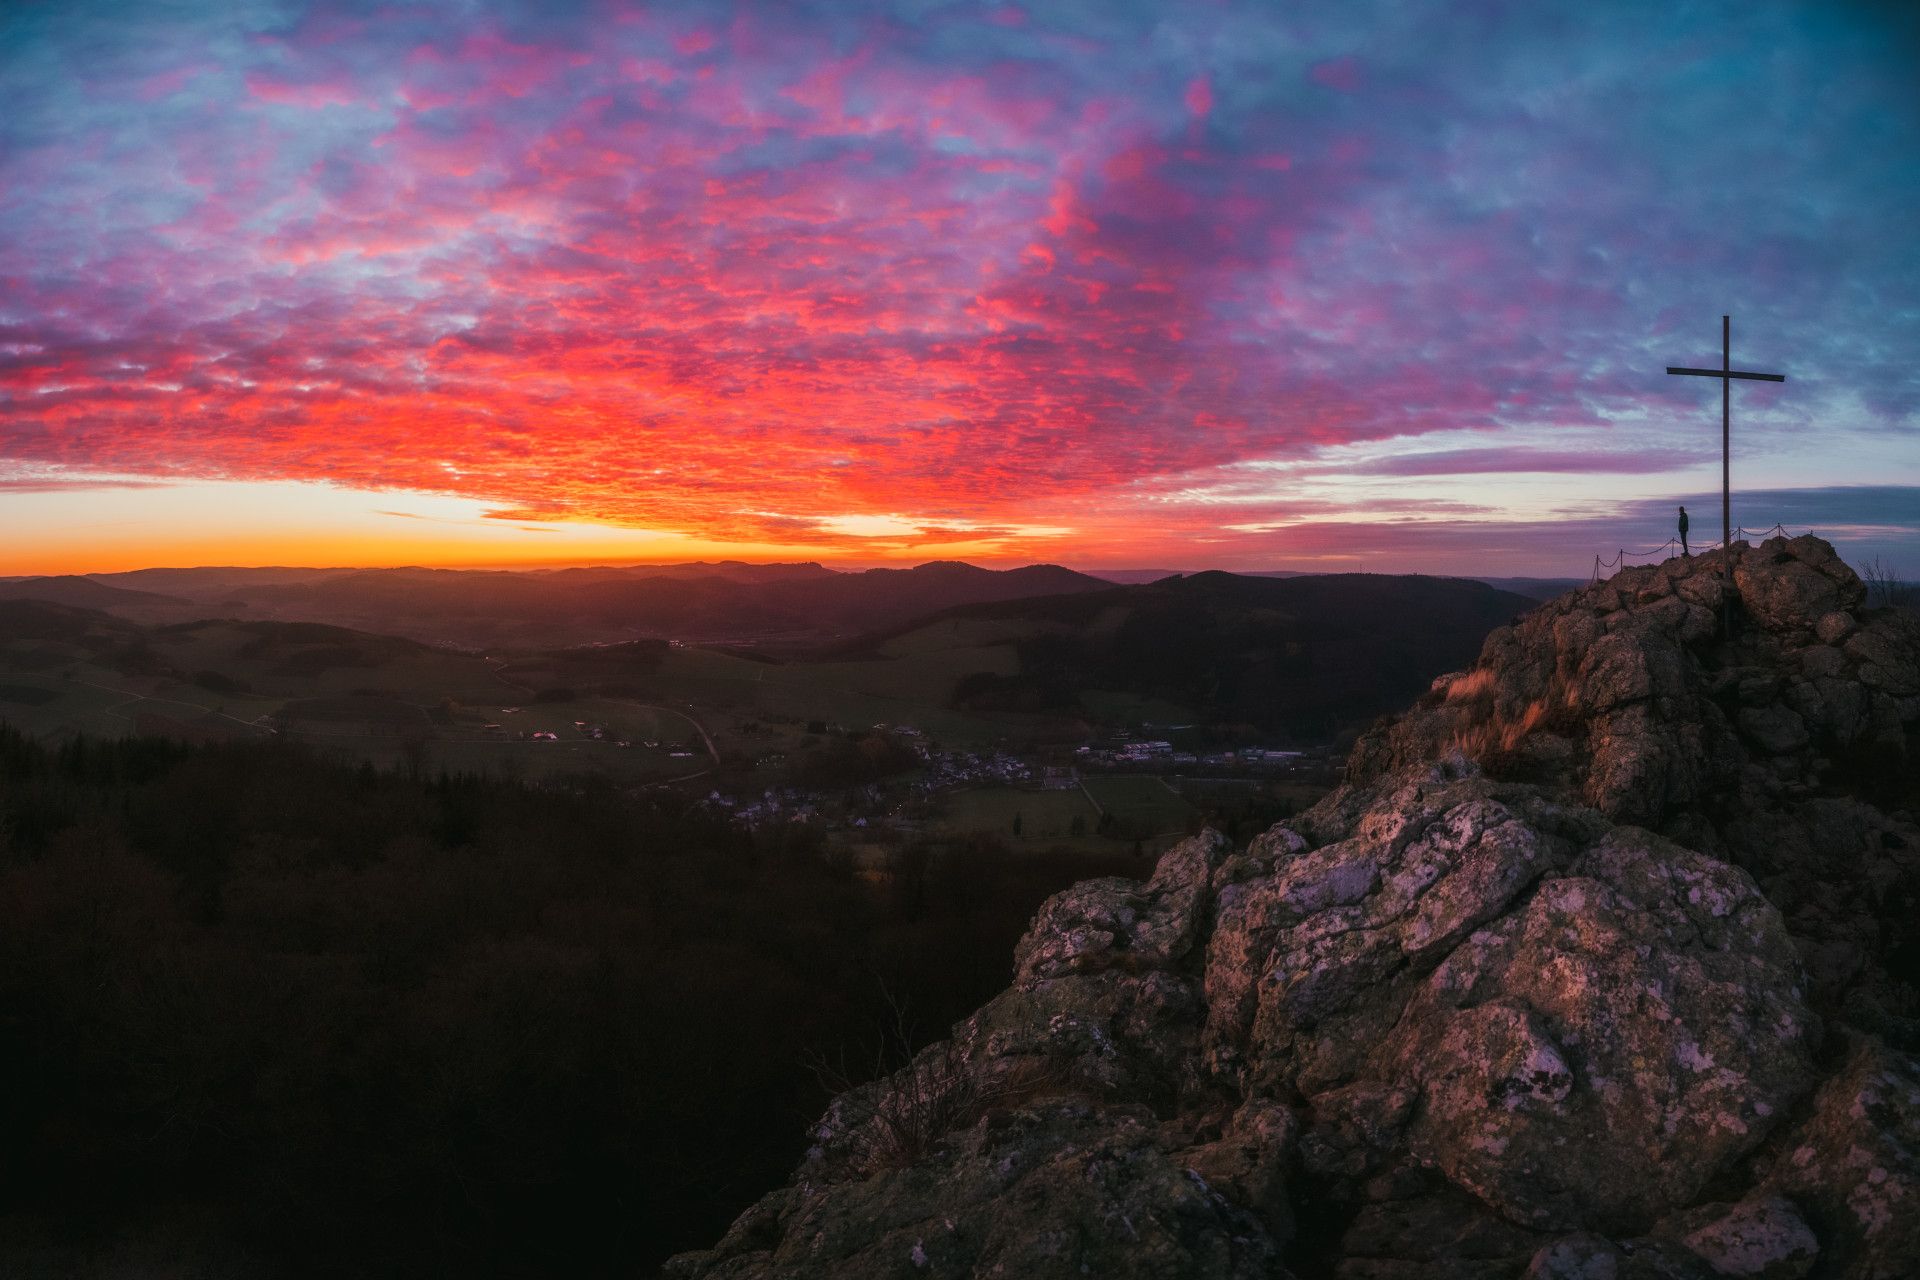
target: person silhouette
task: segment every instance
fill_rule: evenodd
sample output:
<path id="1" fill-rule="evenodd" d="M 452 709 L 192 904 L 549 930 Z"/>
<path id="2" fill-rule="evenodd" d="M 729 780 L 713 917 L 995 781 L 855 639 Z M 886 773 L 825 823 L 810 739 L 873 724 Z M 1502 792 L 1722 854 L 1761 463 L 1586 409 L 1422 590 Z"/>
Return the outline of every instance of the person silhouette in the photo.
<path id="1" fill-rule="evenodd" d="M 1690 558 L 1690 551 L 1688 544 L 1689 519 L 1685 508 L 1682 504 L 1678 509 L 1678 531 L 1683 549 L 1683 556 Z"/>

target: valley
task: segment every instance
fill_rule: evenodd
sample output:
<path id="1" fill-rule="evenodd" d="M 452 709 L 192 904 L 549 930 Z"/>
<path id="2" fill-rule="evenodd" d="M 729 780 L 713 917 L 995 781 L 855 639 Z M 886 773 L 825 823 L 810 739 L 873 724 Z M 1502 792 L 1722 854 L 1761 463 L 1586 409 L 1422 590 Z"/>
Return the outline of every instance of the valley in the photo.
<path id="1" fill-rule="evenodd" d="M 152 735 L 192 742 L 271 740 L 298 743 L 329 758 L 426 776 L 471 775 L 546 785 L 674 789 L 743 828 L 804 824 L 863 866 L 880 866 L 914 840 L 994 837 L 1015 847 L 1148 857 L 1222 813 L 1269 820 L 1312 800 L 1333 779 L 1342 745 L 1377 715 L 1474 651 L 1486 631 L 1532 602 L 1467 580 L 1363 577 L 1277 579 L 1214 574 L 1120 586 L 1042 567 L 1004 572 L 931 564 L 912 570 L 836 575 L 815 566 L 707 566 L 626 582 L 626 596 L 595 576 L 432 573 L 433 591 L 408 593 L 408 571 L 278 581 L 208 569 L 15 582 L 0 591 L 0 718 L 39 739 Z M 665 631 L 684 613 L 651 613 L 634 602 L 657 589 L 730 600 L 727 631 L 709 642 L 660 635 L 543 647 L 425 642 L 455 600 L 505 599 L 507 616 L 558 578 L 575 597 L 612 594 L 586 612 L 625 633 Z M 754 592 L 777 599 L 801 580 L 826 597 L 857 601 L 881 626 L 850 638 L 834 634 L 835 609 L 811 635 L 755 630 L 768 605 L 741 606 Z M 174 615 L 240 606 L 264 590 L 299 591 L 323 620 Z M 383 600 L 387 634 L 348 625 Z M 598 634 L 577 608 L 554 636 Z M 1385 624 L 1404 610 L 1428 619 L 1418 630 Z M 1031 595 L 1042 580 L 1066 593 Z"/>

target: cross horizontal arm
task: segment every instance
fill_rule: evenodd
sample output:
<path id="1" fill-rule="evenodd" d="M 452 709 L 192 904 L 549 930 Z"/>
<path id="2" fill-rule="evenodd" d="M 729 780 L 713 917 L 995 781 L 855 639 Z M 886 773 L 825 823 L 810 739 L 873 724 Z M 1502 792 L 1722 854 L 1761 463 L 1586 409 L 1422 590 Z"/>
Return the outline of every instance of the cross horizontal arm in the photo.
<path id="1" fill-rule="evenodd" d="M 1697 368 L 1668 366 L 1666 372 L 1672 374 L 1781 382 L 1786 380 L 1785 375 Z"/>

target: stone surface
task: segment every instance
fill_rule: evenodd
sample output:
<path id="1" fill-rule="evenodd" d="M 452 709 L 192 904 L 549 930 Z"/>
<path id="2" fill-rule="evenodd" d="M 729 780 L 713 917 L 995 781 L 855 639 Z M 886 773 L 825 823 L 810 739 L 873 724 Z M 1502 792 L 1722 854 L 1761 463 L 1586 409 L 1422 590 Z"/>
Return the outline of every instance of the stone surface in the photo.
<path id="1" fill-rule="evenodd" d="M 1820 1087 L 1809 1118 L 1786 1138 L 1762 1188 L 1788 1197 L 1801 1208 L 1824 1242 L 1821 1273 L 1856 1280 L 1889 1280 L 1920 1275 L 1920 1062 L 1865 1037 L 1856 1042 L 1840 1070 Z"/>
<path id="2" fill-rule="evenodd" d="M 685 1280 L 905 1276 L 1329 1276 L 1347 1280 L 1704 1280 L 1712 1276 L 1886 1280 L 1920 1275 L 1920 1067 L 1901 1045 L 1920 1045 L 1920 832 L 1909 750 L 1920 745 L 1920 622 L 1864 607 L 1858 579 L 1817 539 L 1781 540 L 1629 571 L 1551 603 L 1488 637 L 1481 659 L 1356 745 L 1345 787 L 1239 850 L 1211 832 L 1170 849 L 1147 881 L 1089 880 L 1049 900 L 1017 947 L 1013 985 L 897 1072 L 834 1099 L 793 1182 L 750 1208 L 717 1247 L 669 1264 Z"/>
<path id="3" fill-rule="evenodd" d="M 1058 1101 L 983 1119 L 911 1167 L 880 1171 L 863 1179 L 792 1187 L 775 1192 L 747 1212 L 714 1251 L 682 1255 L 667 1265 L 671 1277 L 786 1277 L 796 1280 L 1004 1277 L 1008 1280 L 1078 1280 L 1086 1275 L 1143 1280 L 1285 1280 L 1279 1248 L 1257 1221 L 1175 1160 L 1145 1115 Z"/>
<path id="4" fill-rule="evenodd" d="M 1715 1275 L 1705 1263 L 1687 1251 L 1654 1241 L 1615 1241 L 1588 1232 L 1566 1237 L 1538 1251 L 1527 1267 L 1521 1280 L 1710 1280 Z"/>
<path id="5" fill-rule="evenodd" d="M 1801 1280 L 1813 1270 L 1819 1255 L 1819 1241 L 1792 1201 L 1779 1196 L 1760 1196 L 1733 1206 L 1724 1214 L 1710 1219 L 1684 1236 L 1683 1243 L 1721 1275 L 1766 1280 Z"/>

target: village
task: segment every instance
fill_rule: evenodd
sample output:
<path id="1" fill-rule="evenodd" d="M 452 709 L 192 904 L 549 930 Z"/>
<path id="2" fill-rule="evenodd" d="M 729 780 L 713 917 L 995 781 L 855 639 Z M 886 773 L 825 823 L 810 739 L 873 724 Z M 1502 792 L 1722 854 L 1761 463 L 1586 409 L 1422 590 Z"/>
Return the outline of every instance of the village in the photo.
<path id="1" fill-rule="evenodd" d="M 664 739 L 630 743 L 602 722 L 574 720 L 571 735 L 549 729 L 522 733 L 528 741 L 583 740 L 649 748 L 701 768 L 686 776 L 650 786 L 678 786 L 696 797 L 691 803 L 756 833 L 799 824 L 836 838 L 857 841 L 945 832 L 994 831 L 1017 840 L 1097 844 L 1103 840 L 1133 842 L 1182 834 L 1207 796 L 1266 796 L 1323 782 L 1335 762 L 1332 751 L 1256 744 L 1199 750 L 1176 744 L 1190 725 L 1140 726 L 1139 732 L 1119 730 L 1079 743 L 961 748 L 942 744 L 914 725 L 881 723 L 861 728 L 828 723 L 808 724 L 817 752 L 859 743 L 875 761 L 868 776 L 824 776 L 818 762 L 777 749 L 743 756 L 728 752 L 711 764 L 697 743 Z"/>

